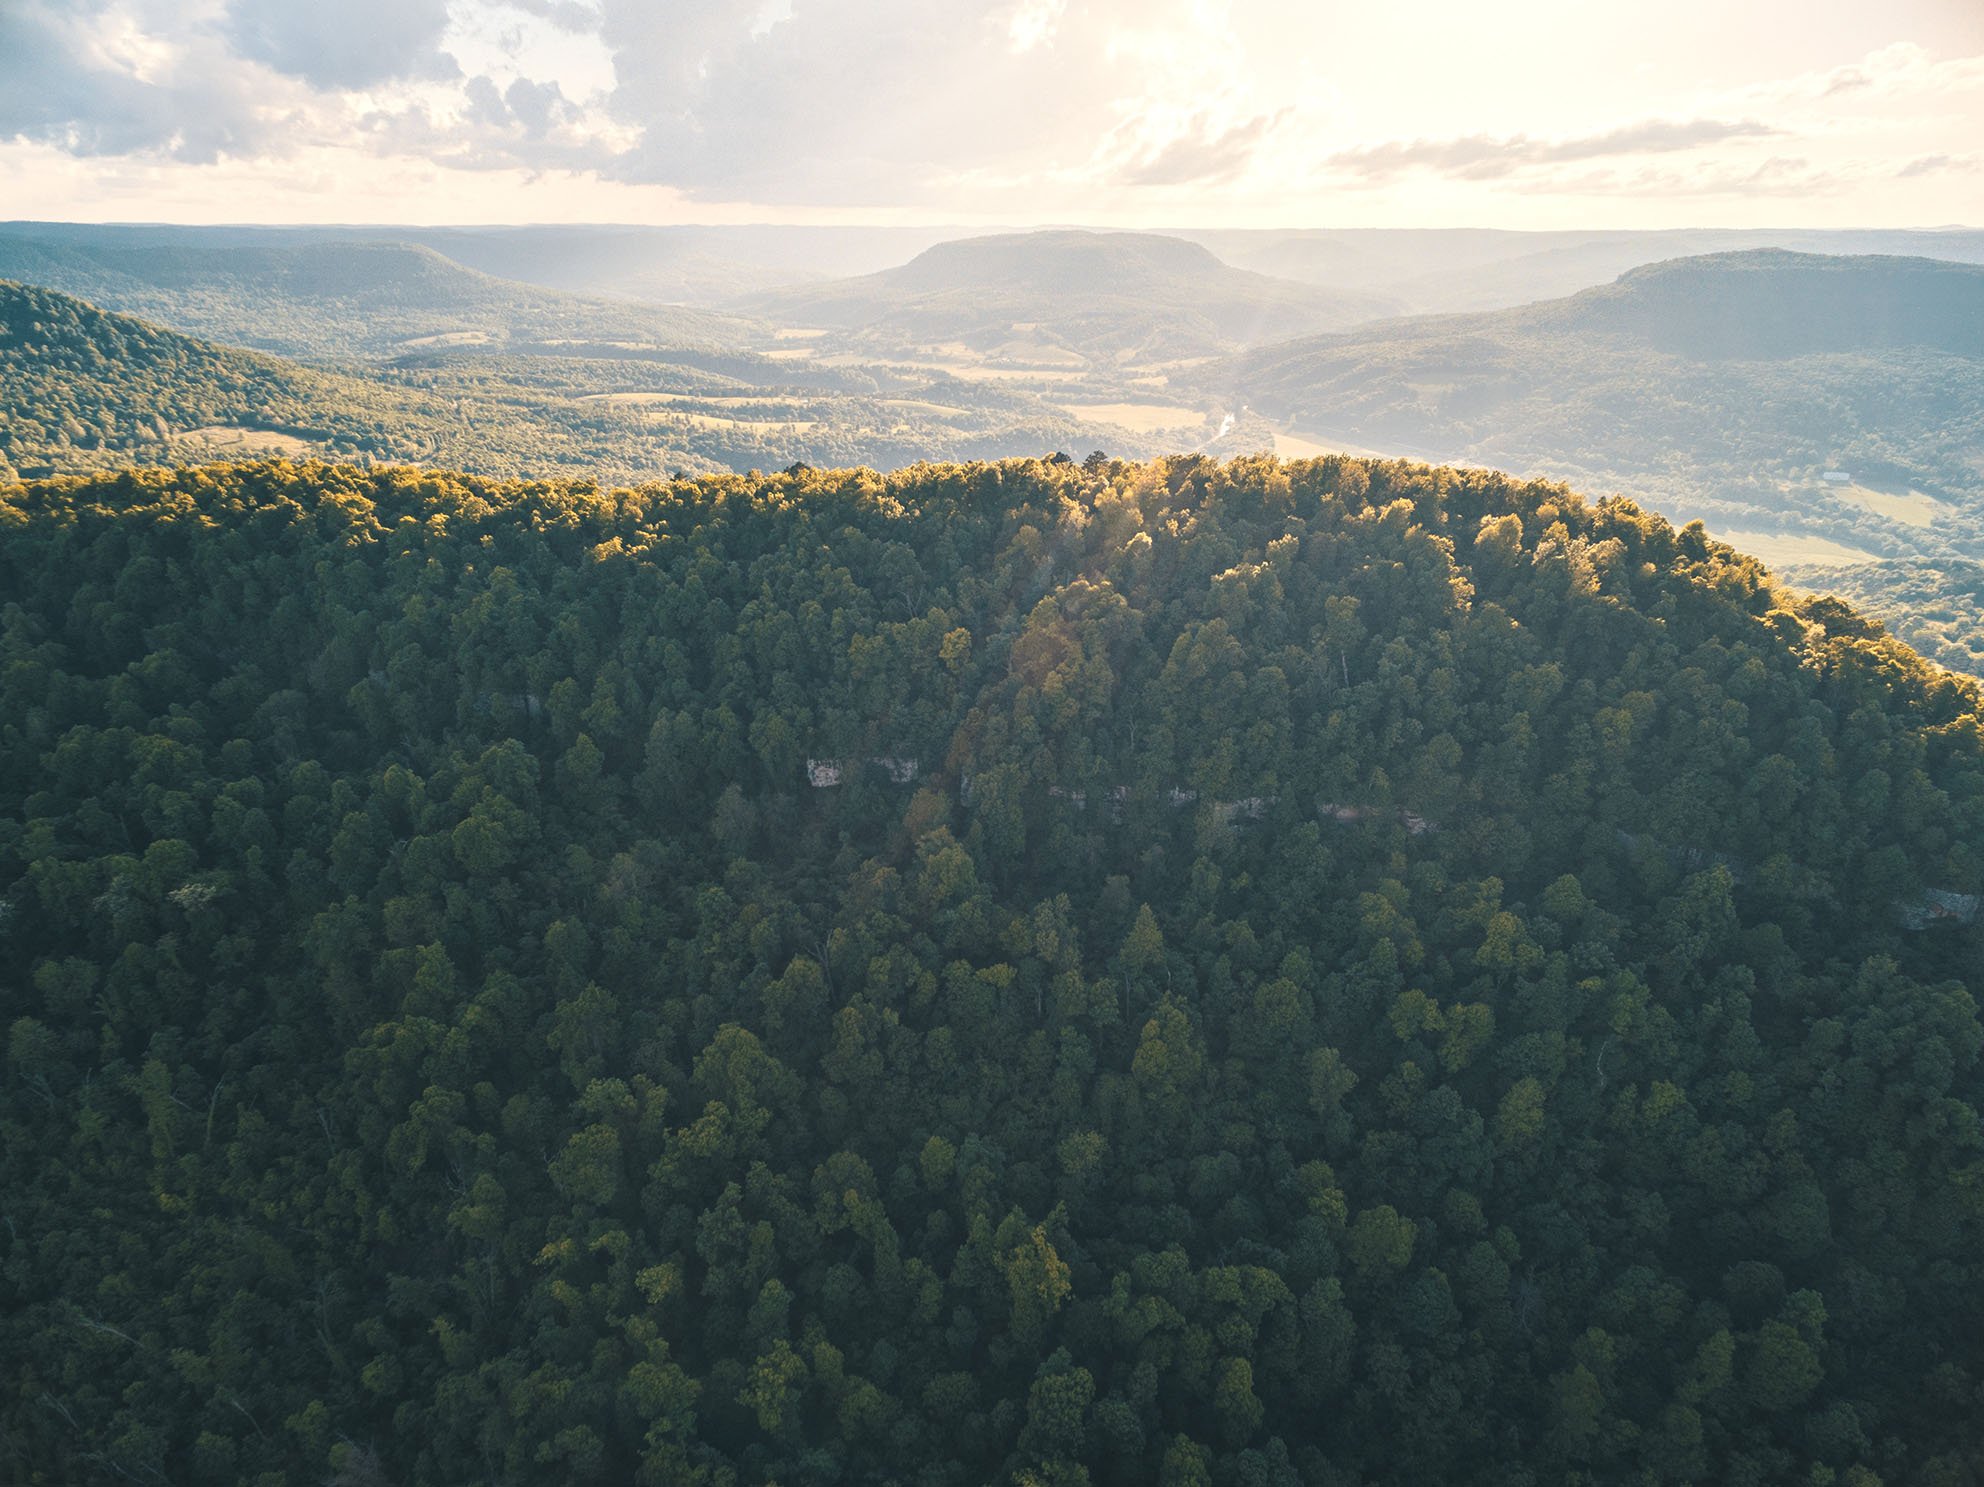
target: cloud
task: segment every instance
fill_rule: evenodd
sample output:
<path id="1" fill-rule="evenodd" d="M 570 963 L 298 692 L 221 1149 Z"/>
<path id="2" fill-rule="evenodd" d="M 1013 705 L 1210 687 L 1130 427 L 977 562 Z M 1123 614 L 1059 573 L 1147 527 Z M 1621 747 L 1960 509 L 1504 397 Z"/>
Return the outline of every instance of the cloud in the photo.
<path id="1" fill-rule="evenodd" d="M 584 34 L 597 31 L 601 18 L 596 7 L 576 0 L 502 0 L 511 9 L 548 22 L 562 30 L 576 34 Z"/>
<path id="2" fill-rule="evenodd" d="M 1940 153 L 1915 158 L 1904 165 L 1896 172 L 1899 179 L 1911 179 L 1945 173 L 1968 173 L 1978 170 L 1980 161 L 1977 156 L 1956 156 Z"/>
<path id="3" fill-rule="evenodd" d="M 450 76 L 458 70 L 452 58 L 439 49 L 450 19 L 446 0 L 244 0 L 231 0 L 220 29 L 238 55 L 323 89 L 363 89 L 400 78 Z"/>
<path id="4" fill-rule="evenodd" d="M 1938 58 L 1920 45 L 1900 42 L 1873 51 L 1855 63 L 1752 86 L 1730 95 L 1741 106 L 1779 107 L 1851 97 L 1857 107 L 1875 106 L 1886 101 L 1927 98 L 1984 86 L 1984 56 L 1953 56 Z"/>
<path id="5" fill-rule="evenodd" d="M 1529 195 L 1557 195 L 1586 198 L 1621 197 L 1637 199 L 1742 198 L 1819 199 L 1849 197 L 1870 184 L 1911 174 L 1907 168 L 1897 172 L 1891 162 L 1874 159 L 1819 162 L 1804 156 L 1772 155 L 1752 163 L 1708 160 L 1691 166 L 1648 165 L 1635 169 L 1603 168 L 1562 176 L 1541 176 L 1516 182 L 1511 189 Z M 1977 169 L 1977 160 L 1964 157 L 1936 157 L 1917 174 Z"/>
<path id="6" fill-rule="evenodd" d="M 601 167 L 618 180 L 672 185 L 700 197 L 883 204 L 912 198 L 931 180 L 1029 160 L 1040 166 L 1076 138 L 1086 147 L 1109 130 L 1119 89 L 1101 56 L 1102 40 L 1130 0 L 1066 9 L 1050 0 L 989 8 L 975 0 L 794 0 L 778 25 L 760 27 L 760 0 L 691 0 L 663 7 L 642 0 L 602 0 L 600 36 L 613 53 L 616 81 L 609 106 L 614 120 L 640 133 L 637 147 Z"/>
<path id="7" fill-rule="evenodd" d="M 1977 157 L 1961 154 L 1984 111 L 1984 56 L 1938 55 L 1910 43 L 1837 54 L 1838 64 L 1707 91 L 1677 74 L 1606 128 L 1567 123 L 1611 102 L 1611 88 L 1530 94 L 1463 69 L 1401 68 L 1374 93 L 1370 60 L 1332 22 L 1248 0 L 0 0 L 0 135 L 84 157 L 123 157 L 135 173 L 162 162 L 273 161 L 338 156 L 344 179 L 396 166 L 582 177 L 606 196 L 662 187 L 670 200 L 785 208 L 903 208 L 1019 219 L 1146 218 L 1211 201 L 1277 214 L 1342 186 L 1373 188 L 1368 201 L 1473 199 L 1482 186 L 1607 197 L 1643 180 L 1649 192 L 1832 190 L 1828 177 L 1907 184 L 1913 202 L 1957 193 Z M 1803 175 L 1770 162 L 1791 158 L 1792 142 L 1815 162 Z"/>
<path id="8" fill-rule="evenodd" d="M 1687 151 L 1725 142 L 1769 137 L 1780 131 L 1755 120 L 1648 120 L 1595 134 L 1556 140 L 1537 139 L 1524 135 L 1497 137 L 1478 135 L 1442 140 L 1397 141 L 1335 153 L 1324 162 L 1327 170 L 1381 180 L 1416 169 L 1469 180 L 1496 179 L 1527 167 L 1562 164 L 1611 157 Z"/>
<path id="9" fill-rule="evenodd" d="M 1066 8 L 1066 0 L 1021 0 L 1012 12 L 1006 28 L 1012 51 L 1024 53 L 1052 41 Z"/>
<path id="10" fill-rule="evenodd" d="M 547 134 L 554 125 L 574 118 L 577 110 L 565 99 L 557 82 L 541 83 L 520 77 L 512 80 L 503 97 L 512 118 L 522 126 L 531 137 L 540 138 Z"/>
<path id="11" fill-rule="evenodd" d="M 210 163 L 222 157 L 278 151 L 308 98 L 257 68 L 245 68 L 211 37 L 196 35 L 167 40 L 141 23 L 146 17 L 102 0 L 73 0 L 64 4 L 12 0 L 0 6 L 0 136 L 57 146 L 80 158 L 148 153 L 191 164 Z"/>
<path id="12" fill-rule="evenodd" d="M 1119 178 L 1130 186 L 1214 185 L 1230 181 L 1245 173 L 1270 135 L 1289 114 L 1286 110 L 1270 115 L 1261 115 L 1221 129 L 1204 114 L 1195 115 L 1185 130 L 1143 152 L 1122 169 Z"/>

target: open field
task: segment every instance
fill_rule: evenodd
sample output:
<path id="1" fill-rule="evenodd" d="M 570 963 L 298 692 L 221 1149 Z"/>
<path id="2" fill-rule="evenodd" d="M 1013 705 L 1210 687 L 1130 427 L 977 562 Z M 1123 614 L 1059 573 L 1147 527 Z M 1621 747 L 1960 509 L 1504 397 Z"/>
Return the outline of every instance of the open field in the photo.
<path id="1" fill-rule="evenodd" d="M 1069 403 L 1060 405 L 1072 416 L 1088 421 L 1105 423 L 1143 433 L 1196 427 L 1204 422 L 1206 415 L 1196 408 L 1173 404 L 1120 402 L 1102 403 Z"/>
<path id="2" fill-rule="evenodd" d="M 1943 509 L 1942 503 L 1918 490 L 1910 489 L 1900 492 L 1879 490 L 1859 483 L 1831 488 L 1833 494 L 1876 515 L 1913 527 L 1924 529 L 1931 527 Z"/>
<path id="3" fill-rule="evenodd" d="M 406 339 L 399 344 L 407 348 L 434 348 L 491 345 L 494 338 L 486 332 L 471 330 L 438 333 Z"/>
<path id="4" fill-rule="evenodd" d="M 1743 552 L 1758 558 L 1771 567 L 1795 564 L 1816 567 L 1846 566 L 1875 561 L 1879 555 L 1825 538 L 1811 535 L 1794 535 L 1735 529 L 1712 530 L 1711 535 Z"/>
<path id="5" fill-rule="evenodd" d="M 1334 454 L 1350 455 L 1362 458 L 1387 459 L 1395 457 L 1389 453 L 1364 447 L 1348 441 L 1331 439 L 1326 436 L 1291 433 L 1276 429 L 1274 433 L 1274 452 L 1283 459 L 1299 459 L 1316 458 Z"/>
<path id="6" fill-rule="evenodd" d="M 172 436 L 174 450 L 198 458 L 247 458 L 274 454 L 293 457 L 306 456 L 314 452 L 315 446 L 308 440 L 286 433 L 235 426 L 216 425 L 187 430 Z"/>
<path id="7" fill-rule="evenodd" d="M 1316 458 L 1337 452 L 1320 444 L 1287 434 L 1276 432 L 1274 436 L 1274 451 L 1277 456 L 1286 459 L 1303 459 Z"/>

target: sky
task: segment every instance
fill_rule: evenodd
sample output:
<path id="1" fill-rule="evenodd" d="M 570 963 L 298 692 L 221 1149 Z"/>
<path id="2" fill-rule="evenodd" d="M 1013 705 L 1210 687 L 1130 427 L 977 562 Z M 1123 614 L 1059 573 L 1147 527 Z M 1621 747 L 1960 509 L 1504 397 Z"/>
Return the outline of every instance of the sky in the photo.
<path id="1" fill-rule="evenodd" d="M 1984 0 L 1035 0 L 0 0 L 0 216 L 38 219 L 209 222 L 737 222 L 1588 228 L 1703 226 L 1906 227 L 1984 224 Z"/>

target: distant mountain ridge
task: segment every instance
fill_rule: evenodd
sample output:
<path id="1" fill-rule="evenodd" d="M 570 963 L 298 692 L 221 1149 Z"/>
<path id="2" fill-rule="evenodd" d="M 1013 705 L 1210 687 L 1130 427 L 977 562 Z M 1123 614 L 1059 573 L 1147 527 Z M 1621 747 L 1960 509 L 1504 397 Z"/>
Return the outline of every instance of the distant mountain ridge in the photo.
<path id="1" fill-rule="evenodd" d="M 0 221 L 0 240 L 26 238 L 68 245 L 154 249 L 272 247 L 390 242 L 425 246 L 466 267 L 503 279 L 586 296 L 707 307 L 756 290 L 876 271 L 903 262 L 935 241 L 969 234 L 957 227 L 826 227 L 755 224 L 736 226 L 568 224 L 425 227 L 404 225 L 208 226 Z"/>
<path id="2" fill-rule="evenodd" d="M 463 266 L 429 247 L 394 241 L 100 243 L 0 233 L 0 277 L 40 284 L 123 313 L 140 315 L 191 334 L 291 356 L 377 355 L 438 344 L 496 347 L 517 344 L 601 343 L 711 349 L 740 345 L 745 335 L 733 320 L 703 311 L 593 299 L 496 278 Z"/>
<path id="3" fill-rule="evenodd" d="M 1768 359 L 1830 353 L 1861 353 L 1908 346 L 1930 347 L 1966 356 L 1984 355 L 1984 266 L 1886 255 L 1830 256 L 1765 249 L 1678 259 L 1632 269 L 1612 285 L 1585 291 L 1560 305 L 1565 329 L 1638 336 L 1659 350 L 1696 359 Z"/>
<path id="4" fill-rule="evenodd" d="M 1565 296 L 1608 283 L 1633 269 L 1674 259 L 1773 249 L 1828 256 L 1904 256 L 1972 263 L 1984 262 L 1984 231 L 1956 228 L 1919 230 L 1693 229 L 1523 232 L 1480 229 L 1367 229 L 1292 230 L 1178 229 L 1178 235 L 1202 243 L 1230 263 L 1297 280 L 1395 296 L 1415 313 L 1463 313 L 1512 307 Z"/>
<path id="5" fill-rule="evenodd" d="M 1871 555 L 1908 556 L 1952 521 L 1962 531 L 1977 520 L 1956 505 L 1939 508 L 1928 536 L 1840 507 L 1833 513 L 1818 477 L 1836 467 L 1953 498 L 1984 492 L 1984 267 L 1886 257 L 1831 258 L 1767 250 L 1680 260 L 1632 271 L 1610 285 L 1520 309 L 1396 320 L 1246 352 L 1199 373 L 1200 384 L 1293 430 L 1434 459 L 1480 463 L 1653 496 L 1670 512 L 1741 524 L 1779 516 L 1833 524 Z"/>
<path id="6" fill-rule="evenodd" d="M 762 319 L 853 332 L 869 345 L 956 341 L 983 351 L 1014 340 L 1054 346 L 1095 362 L 1194 358 L 1299 333 L 1343 327 L 1396 311 L 1398 302 L 1380 296 L 1332 291 L 1234 268 L 1197 244 L 1156 234 L 1059 230 L 972 238 L 934 245 L 901 268 L 832 283 L 781 290 L 739 299 L 734 308 Z"/>
<path id="7" fill-rule="evenodd" d="M 931 245 L 984 233 L 952 224 L 882 227 L 753 224 L 736 226 L 592 224 L 431 227 L 401 225 L 209 226 L 0 221 L 0 257 L 7 242 L 28 239 L 62 246 L 177 250 L 392 242 L 426 246 L 467 267 L 508 280 L 592 297 L 712 307 L 761 291 L 877 272 L 902 265 Z M 1349 228 L 1245 229 L 1175 225 L 1152 232 L 1201 244 L 1232 266 L 1342 292 L 1382 296 L 1403 313 L 1450 313 L 1502 308 L 1563 296 L 1610 281 L 1634 267 L 1683 256 L 1772 247 L 1824 254 L 1888 254 L 1984 263 L 1984 231 L 1958 228 L 1907 230 L 1715 229 L 1555 231 Z"/>
<path id="8" fill-rule="evenodd" d="M 938 291 L 985 287 L 1005 287 L 1063 294 L 1105 292 L 1118 294 L 1163 287 L 1198 276 L 1216 277 L 1230 268 L 1206 248 L 1183 239 L 1136 233 L 1097 233 L 1067 230 L 977 237 L 933 245 L 903 267 L 875 276 L 901 289 Z"/>

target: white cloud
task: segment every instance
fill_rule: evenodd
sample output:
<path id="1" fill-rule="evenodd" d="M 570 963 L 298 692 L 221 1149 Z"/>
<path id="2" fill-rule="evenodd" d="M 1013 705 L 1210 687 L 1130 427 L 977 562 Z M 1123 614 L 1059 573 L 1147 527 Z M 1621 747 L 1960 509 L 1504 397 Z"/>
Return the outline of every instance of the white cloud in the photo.
<path id="1" fill-rule="evenodd" d="M 229 155 L 280 152 L 313 104 L 312 92 L 236 55 L 207 27 L 173 28 L 167 7 L 94 0 L 14 0 L 0 7 L 0 134 L 50 144 L 83 158 L 147 154 L 199 165 Z"/>
<path id="2" fill-rule="evenodd" d="M 1025 53 L 1052 41 L 1066 7 L 1066 0 L 1021 0 L 1013 9 L 1007 22 L 1007 34 L 1012 50 L 1017 53 Z"/>
<path id="3" fill-rule="evenodd" d="M 1896 0 L 1918 40 L 1882 42 L 1866 17 L 1801 26 L 1799 0 L 1767 0 L 1783 14 L 1775 30 L 1746 14 L 1748 53 L 1666 44 L 1717 24 L 1727 0 L 1624 0 L 1618 13 L 1561 0 L 1515 0 L 1504 24 L 1454 0 L 1402 0 L 1403 9 L 1314 7 L 1287 0 L 0 0 L 0 136 L 124 170 L 342 157 L 338 178 L 400 178 L 388 160 L 487 201 L 472 172 L 512 181 L 559 176 L 611 217 L 615 201 L 667 199 L 785 211 L 868 208 L 951 218 L 1123 221 L 1205 218 L 1313 221 L 1319 208 L 1481 214 L 1518 196 L 1600 204 L 1692 194 L 1737 204 L 1744 195 L 1841 203 L 1927 221 L 1976 216 L 1973 173 L 1984 128 L 1984 27 L 1923 20 L 1951 0 Z M 1828 49 L 1813 33 L 1827 25 L 1862 44 Z M 1672 26 L 1646 31 L 1656 7 Z M 376 213 L 363 195 L 349 215 Z"/>
<path id="4" fill-rule="evenodd" d="M 340 0 L 335 4 L 306 0 L 231 0 L 219 29 L 240 57 L 258 62 L 324 90 L 362 89 L 405 77 L 449 76 L 458 70 L 453 58 L 439 49 L 449 21 L 447 0 Z"/>
<path id="5" fill-rule="evenodd" d="M 1913 42 L 1898 42 L 1879 49 L 1852 63 L 1753 86 L 1730 95 L 1764 104 L 1796 105 L 1831 100 L 1839 107 L 1867 107 L 1872 100 L 1924 98 L 1973 90 L 1984 85 L 1984 56 L 1938 57 Z"/>
<path id="6" fill-rule="evenodd" d="M 1324 162 L 1327 169 L 1349 175 L 1380 179 L 1417 169 L 1469 179 L 1494 179 L 1522 169 L 1617 156 L 1632 156 L 1689 151 L 1733 141 L 1766 138 L 1780 131 L 1756 120 L 1691 119 L 1642 121 L 1586 135 L 1557 139 L 1538 139 L 1523 135 L 1500 137 L 1477 135 L 1441 140 L 1418 139 L 1388 142 L 1339 152 Z"/>

